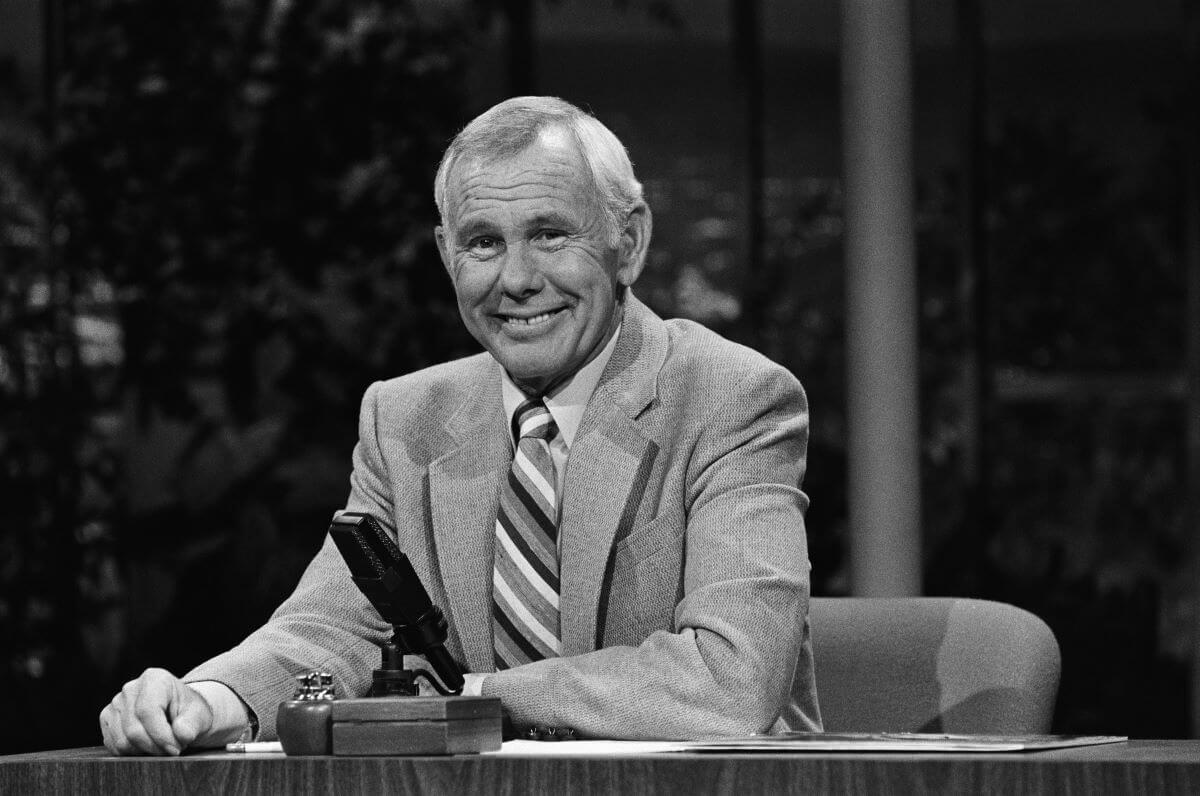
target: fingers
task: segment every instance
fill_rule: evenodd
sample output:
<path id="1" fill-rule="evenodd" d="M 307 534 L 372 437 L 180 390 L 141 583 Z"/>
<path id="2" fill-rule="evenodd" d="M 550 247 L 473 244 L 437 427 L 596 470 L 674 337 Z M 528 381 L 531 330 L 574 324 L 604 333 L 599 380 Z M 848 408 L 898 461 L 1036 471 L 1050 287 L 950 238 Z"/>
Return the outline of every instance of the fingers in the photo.
<path id="1" fill-rule="evenodd" d="M 101 711 L 99 719 L 102 734 L 103 744 L 114 754 L 131 754 L 131 747 L 127 742 L 123 733 L 120 728 L 120 718 L 114 706 L 110 703 Z"/>
<path id="2" fill-rule="evenodd" d="M 181 749 L 187 749 L 202 734 L 211 729 L 213 722 L 212 710 L 205 700 L 185 685 L 179 684 L 183 693 L 180 698 L 173 700 L 167 714 L 172 732 Z"/>
<path id="3" fill-rule="evenodd" d="M 142 733 L 135 732 L 135 738 L 131 739 L 127 733 L 126 717 L 132 710 L 126 707 L 126 696 L 124 688 L 102 711 L 99 718 L 104 745 L 112 752 L 119 755 L 134 755 L 144 753 L 140 747 L 146 744 L 147 737 Z"/>
<path id="4" fill-rule="evenodd" d="M 100 714 L 100 723 L 105 746 L 116 754 L 178 755 L 195 736 L 194 732 L 185 740 L 177 737 L 171 722 L 172 714 L 186 716 L 197 709 L 189 703 L 203 700 L 167 671 L 160 669 L 148 669 L 137 679 L 127 683 Z"/>
<path id="5" fill-rule="evenodd" d="M 162 670 L 149 670 L 139 679 L 142 684 L 133 701 L 133 716 L 126 719 L 126 734 L 140 750 L 148 754 L 162 754 L 179 755 L 181 748 L 172 730 L 167 714 L 174 700 L 179 699 L 175 677 Z"/>

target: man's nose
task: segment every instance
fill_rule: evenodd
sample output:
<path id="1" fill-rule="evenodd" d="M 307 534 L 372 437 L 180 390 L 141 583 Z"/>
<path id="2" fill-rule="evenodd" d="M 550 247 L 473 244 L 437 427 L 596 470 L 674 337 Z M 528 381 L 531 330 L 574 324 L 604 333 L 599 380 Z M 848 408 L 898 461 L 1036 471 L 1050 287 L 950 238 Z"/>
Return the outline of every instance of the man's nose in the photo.
<path id="1" fill-rule="evenodd" d="M 510 247 L 506 252 L 500 276 L 500 286 L 504 293 L 513 296 L 527 296 L 539 292 L 543 286 L 543 279 L 533 254 L 526 244 L 518 244 Z"/>

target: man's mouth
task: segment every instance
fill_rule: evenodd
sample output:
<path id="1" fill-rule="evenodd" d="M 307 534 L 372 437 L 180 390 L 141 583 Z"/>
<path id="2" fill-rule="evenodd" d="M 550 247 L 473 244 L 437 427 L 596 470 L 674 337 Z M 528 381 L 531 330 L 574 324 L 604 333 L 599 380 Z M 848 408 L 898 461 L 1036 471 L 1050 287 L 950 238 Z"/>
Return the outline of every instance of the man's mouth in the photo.
<path id="1" fill-rule="evenodd" d="M 520 327 L 533 327 L 546 323 L 563 311 L 563 308 L 558 308 L 530 316 L 521 316 L 502 314 L 498 315 L 504 324 Z"/>

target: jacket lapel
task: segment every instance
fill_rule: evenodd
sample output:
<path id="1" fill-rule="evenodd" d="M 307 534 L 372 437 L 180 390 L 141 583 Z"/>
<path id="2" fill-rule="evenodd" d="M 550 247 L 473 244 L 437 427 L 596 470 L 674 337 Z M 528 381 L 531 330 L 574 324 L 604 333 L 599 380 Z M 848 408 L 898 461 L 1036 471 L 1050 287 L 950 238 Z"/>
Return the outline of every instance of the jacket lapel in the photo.
<path id="1" fill-rule="evenodd" d="M 457 445 L 428 466 L 433 535 L 442 578 L 449 603 L 450 620 L 462 644 L 465 661 L 470 671 L 487 672 L 493 668 L 491 608 L 494 527 L 500 480 L 508 469 L 511 456 L 503 413 L 498 365 L 491 364 L 483 378 L 463 393 L 467 396 L 445 425 Z"/>
<path id="2" fill-rule="evenodd" d="M 655 398 L 658 375 L 667 354 L 667 331 L 662 321 L 630 294 L 618 343 L 585 412 L 568 458 L 561 521 L 560 577 L 563 655 L 576 655 L 597 648 L 597 625 L 609 555 L 619 530 L 628 531 L 641 499 L 648 467 L 658 447 L 643 434 L 636 419 Z"/>

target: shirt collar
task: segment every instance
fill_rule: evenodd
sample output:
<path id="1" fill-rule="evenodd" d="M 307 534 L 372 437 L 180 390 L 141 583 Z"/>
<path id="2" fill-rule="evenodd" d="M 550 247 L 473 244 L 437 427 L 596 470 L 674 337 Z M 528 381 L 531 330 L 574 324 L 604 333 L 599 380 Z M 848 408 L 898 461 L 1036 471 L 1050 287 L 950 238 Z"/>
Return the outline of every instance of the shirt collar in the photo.
<path id="1" fill-rule="evenodd" d="M 569 379 L 553 393 L 544 397 L 544 401 L 559 430 L 568 449 L 572 444 L 587 405 L 613 352 L 621 330 L 619 326 L 602 351 Z M 514 414 L 528 398 L 502 367 L 502 389 L 505 412 L 508 423 L 507 428 L 511 428 Z"/>

